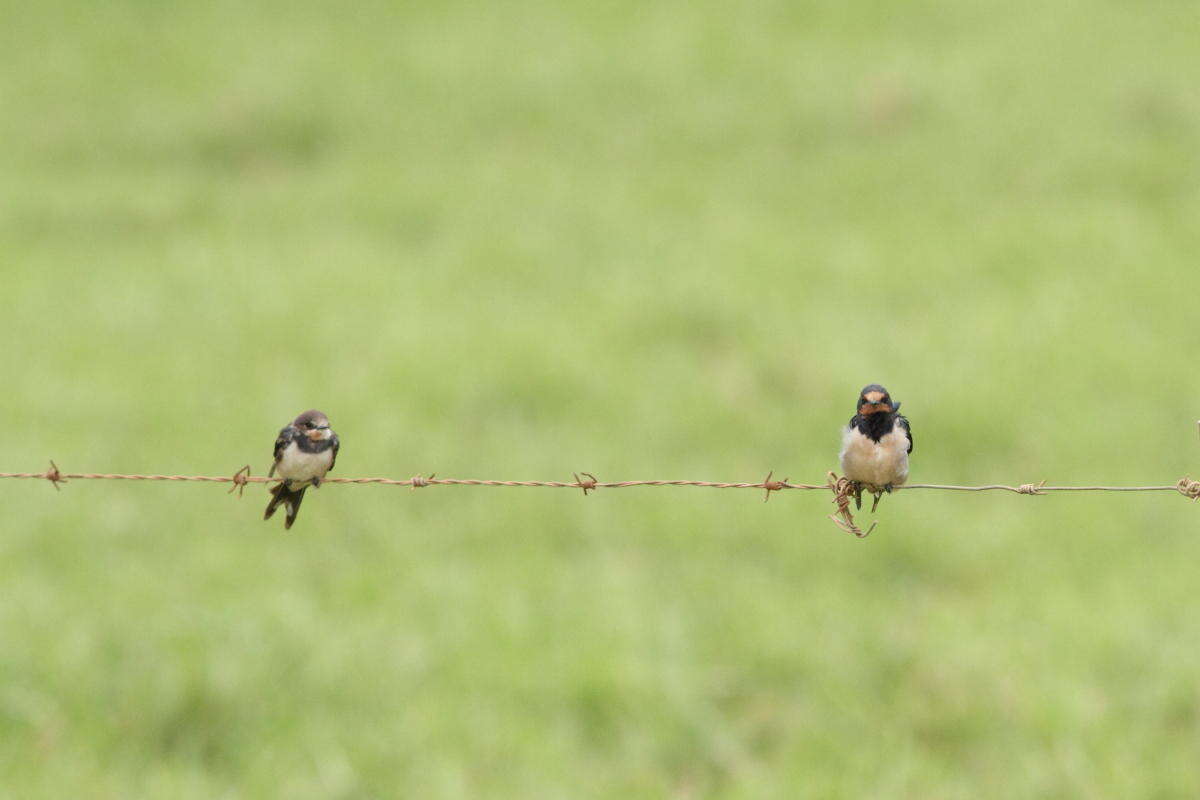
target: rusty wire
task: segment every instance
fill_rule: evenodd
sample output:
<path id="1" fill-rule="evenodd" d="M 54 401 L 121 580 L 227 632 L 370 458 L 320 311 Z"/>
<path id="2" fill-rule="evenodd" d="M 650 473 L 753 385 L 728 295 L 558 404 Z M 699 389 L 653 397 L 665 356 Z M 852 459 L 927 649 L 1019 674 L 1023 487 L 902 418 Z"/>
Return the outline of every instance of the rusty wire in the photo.
<path id="1" fill-rule="evenodd" d="M 772 480 L 772 472 L 766 479 L 756 482 L 720 482 L 696 480 L 635 480 L 602 482 L 589 473 L 576 473 L 574 481 L 469 479 L 425 477 L 419 475 L 406 479 L 379 477 L 325 477 L 321 484 L 378 484 L 420 488 L 430 486 L 471 486 L 561 488 L 582 489 L 586 492 L 598 489 L 671 486 L 728 489 L 757 489 L 769 492 L 784 490 L 825 490 L 833 488 L 829 482 L 818 484 L 791 483 L 790 479 Z M 953 491 L 1006 491 L 1019 494 L 1042 494 L 1051 492 L 1092 491 L 1118 492 L 1176 491 L 1192 499 L 1200 499 L 1200 481 L 1185 477 L 1173 484 L 1141 486 L 1078 485 L 1047 486 L 1044 481 L 1034 484 L 1009 485 L 993 484 L 973 486 L 933 484 L 909 484 L 892 487 L 895 492 L 919 489 Z M 52 461 L 51 468 L 41 472 L 0 472 L 0 479 L 35 479 L 48 480 L 57 486 L 72 480 L 110 480 L 233 483 L 235 487 L 251 483 L 278 483 L 281 478 L 251 475 L 248 465 L 229 476 L 102 473 L 62 473 Z"/>
<path id="2" fill-rule="evenodd" d="M 374 484 L 420 488 L 432 486 L 470 486 L 559 488 L 580 489 L 586 495 L 593 490 L 666 486 L 764 490 L 764 503 L 773 492 L 784 490 L 831 490 L 837 510 L 829 517 L 840 529 L 862 539 L 875 528 L 875 522 L 865 531 L 858 527 L 850 510 L 850 501 L 856 498 L 864 488 L 830 471 L 824 484 L 791 483 L 789 479 L 773 480 L 773 472 L 760 482 L 720 482 L 693 480 L 637 480 L 601 482 L 592 473 L 573 473 L 574 481 L 464 479 L 415 476 L 406 480 L 381 477 L 326 477 L 321 484 Z M 214 476 L 62 472 L 52 460 L 49 469 L 42 472 L 0 472 L 0 478 L 48 480 L 57 491 L 61 484 L 74 480 L 109 480 L 231 483 L 230 493 L 237 491 L 240 496 L 246 485 L 252 483 L 278 483 L 280 478 L 252 475 L 248 464 L 230 476 Z M 1013 486 L 997 484 L 970 486 L 931 484 L 912 484 L 894 487 L 893 491 L 926 489 L 933 490 L 978 492 L 983 491 L 1006 491 L 1019 494 L 1040 495 L 1052 492 L 1136 492 L 1173 491 L 1195 501 L 1200 499 L 1200 482 L 1185 476 L 1174 484 L 1146 486 L 1047 486 L 1044 481 Z"/>

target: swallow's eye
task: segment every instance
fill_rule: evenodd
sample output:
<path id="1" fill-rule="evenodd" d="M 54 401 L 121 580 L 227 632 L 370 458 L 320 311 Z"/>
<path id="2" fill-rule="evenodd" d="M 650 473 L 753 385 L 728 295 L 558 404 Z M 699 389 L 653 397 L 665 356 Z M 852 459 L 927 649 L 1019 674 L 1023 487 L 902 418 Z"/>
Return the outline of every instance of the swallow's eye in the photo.
<path id="1" fill-rule="evenodd" d="M 310 421 L 306 423 L 306 427 L 309 429 L 314 429 L 316 426 L 314 422 Z"/>
<path id="2" fill-rule="evenodd" d="M 890 397 L 886 395 L 881 399 L 882 404 L 883 403 L 889 403 L 890 401 Z"/>

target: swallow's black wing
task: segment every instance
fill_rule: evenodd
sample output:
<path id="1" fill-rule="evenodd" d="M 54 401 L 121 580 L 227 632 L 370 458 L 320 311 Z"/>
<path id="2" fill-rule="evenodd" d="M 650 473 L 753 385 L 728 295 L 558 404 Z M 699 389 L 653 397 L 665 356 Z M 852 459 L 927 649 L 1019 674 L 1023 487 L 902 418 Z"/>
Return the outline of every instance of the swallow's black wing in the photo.
<path id="1" fill-rule="evenodd" d="M 899 415 L 897 417 L 897 424 L 903 428 L 906 433 L 909 442 L 907 452 L 911 453 L 913 449 L 913 438 L 909 422 L 906 417 Z"/>
<path id="2" fill-rule="evenodd" d="M 331 451 L 332 449 L 332 458 L 328 471 L 332 471 L 334 468 L 340 446 L 340 440 L 335 433 L 332 437 Z"/>
<path id="3" fill-rule="evenodd" d="M 293 440 L 298 430 L 293 426 L 290 425 L 282 428 L 274 444 L 273 459 L 273 463 L 267 477 L 272 477 L 281 457 L 283 452 Z"/>

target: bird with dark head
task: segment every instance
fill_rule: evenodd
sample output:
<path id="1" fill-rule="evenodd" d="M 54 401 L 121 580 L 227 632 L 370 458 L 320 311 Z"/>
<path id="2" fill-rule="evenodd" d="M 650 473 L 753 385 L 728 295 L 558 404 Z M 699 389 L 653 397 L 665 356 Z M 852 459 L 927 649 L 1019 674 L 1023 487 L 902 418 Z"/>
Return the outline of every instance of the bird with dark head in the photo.
<path id="1" fill-rule="evenodd" d="M 908 476 L 909 456 L 914 446 L 909 421 L 899 413 L 900 403 L 894 402 L 887 389 L 878 384 L 870 384 L 862 389 L 856 403 L 856 412 L 843 432 L 840 460 L 843 474 L 856 484 L 856 505 L 861 508 L 861 492 L 864 487 L 876 496 L 871 510 L 874 511 L 882 494 L 905 482 Z"/>
<path id="2" fill-rule="evenodd" d="M 263 518 L 269 520 L 281 504 L 286 508 L 285 529 L 290 529 L 295 520 L 306 489 L 310 486 L 318 489 L 328 471 L 333 470 L 340 445 L 338 437 L 332 430 L 325 414 L 316 410 L 309 410 L 297 416 L 295 420 L 280 431 L 274 446 L 274 462 L 267 476 L 272 477 L 278 471 L 281 481 L 270 488 L 272 496 Z"/>

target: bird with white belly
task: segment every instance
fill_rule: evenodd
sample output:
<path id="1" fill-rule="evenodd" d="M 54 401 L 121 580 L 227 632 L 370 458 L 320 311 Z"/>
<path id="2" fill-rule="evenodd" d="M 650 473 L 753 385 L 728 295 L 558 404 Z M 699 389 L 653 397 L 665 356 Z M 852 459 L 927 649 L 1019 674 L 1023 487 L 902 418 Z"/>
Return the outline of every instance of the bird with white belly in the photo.
<path id="1" fill-rule="evenodd" d="M 901 404 L 892 401 L 887 390 L 879 384 L 870 384 L 861 391 L 857 404 L 857 411 L 843 432 L 840 460 L 843 474 L 856 484 L 856 506 L 861 509 L 861 493 L 864 488 L 875 496 L 872 508 L 874 512 L 883 493 L 890 493 L 894 487 L 903 484 L 908 477 L 909 455 L 914 447 L 909 421 L 898 413 Z"/>
<path id="2" fill-rule="evenodd" d="M 290 529 L 295 520 L 307 487 L 319 488 L 327 472 L 333 469 L 340 445 L 337 435 L 332 431 L 328 418 L 321 411 L 311 410 L 301 414 L 291 423 L 280 431 L 274 446 L 274 462 L 268 477 L 278 472 L 282 481 L 270 489 L 272 496 L 263 517 L 268 520 L 281 504 L 286 508 L 285 529 Z"/>

